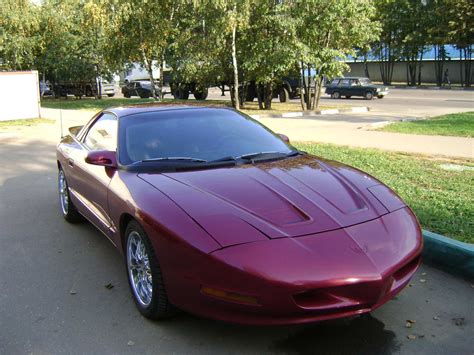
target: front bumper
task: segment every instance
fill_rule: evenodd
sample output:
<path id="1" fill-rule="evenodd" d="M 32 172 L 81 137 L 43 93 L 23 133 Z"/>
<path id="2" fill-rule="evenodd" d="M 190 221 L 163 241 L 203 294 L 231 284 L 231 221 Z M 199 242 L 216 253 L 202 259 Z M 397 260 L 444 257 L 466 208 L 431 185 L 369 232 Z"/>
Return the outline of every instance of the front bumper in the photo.
<path id="1" fill-rule="evenodd" d="M 352 316 L 371 311 L 381 306 L 404 288 L 419 266 L 422 247 L 421 231 L 415 217 L 408 208 L 403 208 L 377 219 L 340 230 L 293 238 L 286 238 L 243 244 L 218 250 L 209 255 L 196 258 L 190 271 L 186 266 L 184 273 L 165 278 L 170 299 L 177 307 L 205 317 L 237 323 L 250 324 L 291 324 L 313 322 Z M 258 306 L 227 301 L 201 293 L 202 286 L 257 298 Z M 180 280 L 175 283 L 167 280 Z"/>

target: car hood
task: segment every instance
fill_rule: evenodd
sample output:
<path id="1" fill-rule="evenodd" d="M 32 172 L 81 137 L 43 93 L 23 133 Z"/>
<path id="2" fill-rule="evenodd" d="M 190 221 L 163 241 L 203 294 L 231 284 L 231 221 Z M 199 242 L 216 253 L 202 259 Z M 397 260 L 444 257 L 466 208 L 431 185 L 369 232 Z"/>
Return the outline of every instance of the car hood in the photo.
<path id="1" fill-rule="evenodd" d="M 372 220 L 404 206 L 403 202 L 386 187 L 377 180 L 357 170 L 342 164 L 307 155 L 268 163 L 248 164 L 236 167 L 193 171 L 166 173 L 140 173 L 139 177 L 155 187 L 170 198 L 223 247 L 250 242 L 268 239 L 303 236 L 342 228 Z"/>

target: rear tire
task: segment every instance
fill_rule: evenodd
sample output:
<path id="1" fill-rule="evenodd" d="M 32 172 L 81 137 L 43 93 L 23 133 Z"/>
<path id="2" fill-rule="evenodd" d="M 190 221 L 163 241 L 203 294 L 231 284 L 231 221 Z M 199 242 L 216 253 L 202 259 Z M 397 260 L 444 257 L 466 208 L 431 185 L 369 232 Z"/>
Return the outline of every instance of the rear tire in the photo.
<path id="1" fill-rule="evenodd" d="M 340 93 L 337 91 L 335 91 L 331 96 L 332 99 L 340 99 L 341 97 Z"/>
<path id="2" fill-rule="evenodd" d="M 130 98 L 131 97 L 129 93 L 127 93 L 129 92 L 125 93 L 122 95 L 126 98 Z"/>
<path id="3" fill-rule="evenodd" d="M 140 224 L 133 220 L 127 226 L 125 233 L 125 261 L 127 276 L 133 299 L 140 313 L 147 318 L 152 319 L 163 319 L 174 315 L 176 308 L 169 302 L 163 281 L 161 269 L 151 243 Z"/>
<path id="4" fill-rule="evenodd" d="M 382 95 L 378 95 L 378 97 L 377 95 L 378 99 L 382 99 L 386 96 Z"/>
<path id="5" fill-rule="evenodd" d="M 146 92 L 142 92 L 139 96 L 141 97 L 139 98 L 146 99 L 150 98 L 151 94 L 152 93 Z"/>
<path id="6" fill-rule="evenodd" d="M 346 95 L 345 97 L 346 99 L 350 99 L 352 97 L 350 95 Z"/>
<path id="7" fill-rule="evenodd" d="M 58 173 L 58 186 L 59 198 L 60 210 L 65 220 L 71 223 L 75 223 L 83 221 L 84 217 L 78 212 L 71 199 L 67 182 L 66 177 L 62 168 L 59 168 Z"/>
<path id="8" fill-rule="evenodd" d="M 107 94 L 108 97 L 114 97 L 115 94 Z"/>

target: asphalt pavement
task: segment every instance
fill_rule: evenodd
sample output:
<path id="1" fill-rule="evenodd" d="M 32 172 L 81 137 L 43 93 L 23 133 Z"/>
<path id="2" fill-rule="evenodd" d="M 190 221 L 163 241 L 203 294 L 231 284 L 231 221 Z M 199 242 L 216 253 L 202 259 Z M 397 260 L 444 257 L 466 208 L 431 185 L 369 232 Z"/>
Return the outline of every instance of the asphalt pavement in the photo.
<path id="1" fill-rule="evenodd" d="M 52 126 L 44 125 L 18 130 L 0 137 L 0 354 L 120 354 L 124 353 L 165 354 L 267 354 L 474 354 L 474 283 L 450 275 L 431 266 L 423 265 L 407 288 L 393 300 L 371 314 L 353 319 L 294 326 L 262 327 L 235 325 L 199 318 L 183 312 L 169 321 L 155 322 L 143 318 L 135 308 L 129 291 L 122 259 L 110 242 L 88 223 L 73 225 L 64 221 L 60 215 L 57 199 L 55 149 L 56 140 L 51 132 Z"/>

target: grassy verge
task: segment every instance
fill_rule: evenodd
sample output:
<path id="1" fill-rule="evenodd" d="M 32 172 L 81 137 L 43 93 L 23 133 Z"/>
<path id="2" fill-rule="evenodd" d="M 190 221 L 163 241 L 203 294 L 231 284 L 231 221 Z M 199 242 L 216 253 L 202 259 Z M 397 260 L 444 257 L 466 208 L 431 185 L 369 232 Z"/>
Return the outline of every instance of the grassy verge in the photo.
<path id="1" fill-rule="evenodd" d="M 31 126 L 39 124 L 51 124 L 55 122 L 56 121 L 48 119 L 42 118 L 34 118 L 30 119 L 12 120 L 4 121 L 0 121 L 0 128 L 10 127 L 23 126 Z"/>
<path id="2" fill-rule="evenodd" d="M 474 137 L 474 112 L 467 112 L 465 113 L 458 113 L 439 116 L 424 120 L 420 120 L 407 122 L 395 122 L 377 130 L 382 131 L 413 134 L 434 135 L 469 137 Z"/>
<path id="3" fill-rule="evenodd" d="M 415 212 L 423 228 L 465 242 L 474 243 L 474 192 L 472 188 L 474 179 L 474 171 L 447 171 L 440 168 L 440 164 L 451 163 L 474 166 L 474 161 L 455 161 L 437 160 L 419 156 L 385 152 L 378 150 L 353 148 L 324 144 L 296 143 L 295 146 L 310 153 L 345 163 L 365 171 L 379 179 L 397 192 Z"/>
<path id="4" fill-rule="evenodd" d="M 46 108 L 63 109 L 88 110 L 99 110 L 110 107 L 114 107 L 126 105 L 131 105 L 147 103 L 153 103 L 154 99 L 124 98 L 103 98 L 99 100 L 91 98 L 83 99 L 74 99 L 45 99 L 41 102 L 41 106 Z M 301 107 L 299 103 L 288 103 L 272 102 L 272 110 L 259 110 L 257 102 L 247 102 L 241 112 L 248 114 L 276 114 L 286 112 L 290 112 L 301 111 Z M 230 107 L 231 103 L 227 100 L 206 100 L 202 101 L 190 100 L 176 100 L 168 98 L 161 103 L 163 105 L 177 105 L 175 104 L 190 105 L 205 106 L 210 105 Z M 335 108 L 335 106 L 323 106 L 319 109 L 326 109 Z"/>

